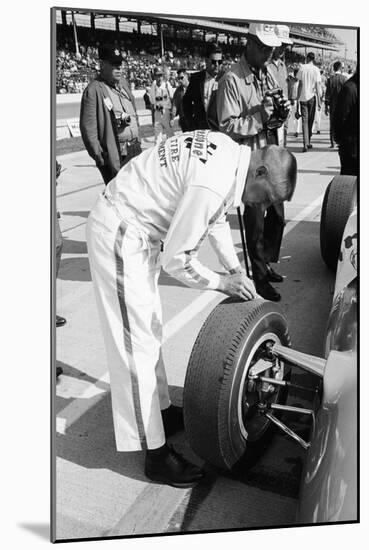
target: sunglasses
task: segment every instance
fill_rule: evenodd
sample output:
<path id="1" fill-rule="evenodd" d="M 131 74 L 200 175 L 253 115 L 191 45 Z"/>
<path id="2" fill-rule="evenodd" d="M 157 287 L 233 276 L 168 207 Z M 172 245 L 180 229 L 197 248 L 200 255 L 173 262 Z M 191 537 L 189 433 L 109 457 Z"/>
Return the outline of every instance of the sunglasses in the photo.
<path id="1" fill-rule="evenodd" d="M 210 60 L 212 65 L 221 65 L 223 62 L 223 60 Z"/>

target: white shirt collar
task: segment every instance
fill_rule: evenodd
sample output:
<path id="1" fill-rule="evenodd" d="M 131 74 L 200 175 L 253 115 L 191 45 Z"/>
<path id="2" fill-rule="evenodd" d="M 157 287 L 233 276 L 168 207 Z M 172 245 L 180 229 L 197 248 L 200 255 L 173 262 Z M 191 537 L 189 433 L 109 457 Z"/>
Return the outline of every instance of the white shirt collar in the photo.
<path id="1" fill-rule="evenodd" d="M 251 153 L 251 149 L 248 145 L 241 144 L 240 146 L 238 166 L 236 176 L 236 183 L 234 201 L 233 203 L 234 207 L 239 207 L 241 203 L 242 196 L 244 189 L 249 166 L 250 162 Z"/>

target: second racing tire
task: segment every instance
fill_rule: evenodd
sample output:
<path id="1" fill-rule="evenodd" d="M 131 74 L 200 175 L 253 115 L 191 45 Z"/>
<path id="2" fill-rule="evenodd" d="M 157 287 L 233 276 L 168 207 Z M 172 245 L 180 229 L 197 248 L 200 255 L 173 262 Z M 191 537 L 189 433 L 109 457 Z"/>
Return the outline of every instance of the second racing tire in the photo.
<path id="1" fill-rule="evenodd" d="M 245 456 L 247 448 L 261 442 L 271 426 L 269 420 L 257 410 L 259 392 L 251 391 L 248 376 L 249 370 L 256 361 L 263 358 L 272 343 L 291 345 L 286 320 L 278 306 L 271 302 L 260 299 L 246 302 L 229 298 L 217 305 L 205 322 L 195 342 L 190 358 L 185 380 L 183 402 L 185 427 L 189 442 L 195 453 L 210 464 L 224 469 L 230 469 Z M 270 386 L 271 392 L 268 402 L 279 403 L 285 399 L 284 390 L 281 386 Z M 285 379 L 287 372 L 282 362 L 274 372 L 271 368 L 263 376 Z"/>
<path id="2" fill-rule="evenodd" d="M 346 223 L 356 203 L 356 176 L 335 176 L 328 186 L 325 193 L 322 208 L 320 226 L 320 246 L 322 258 L 327 266 L 332 270 L 336 270 L 341 244 L 343 234 Z"/>

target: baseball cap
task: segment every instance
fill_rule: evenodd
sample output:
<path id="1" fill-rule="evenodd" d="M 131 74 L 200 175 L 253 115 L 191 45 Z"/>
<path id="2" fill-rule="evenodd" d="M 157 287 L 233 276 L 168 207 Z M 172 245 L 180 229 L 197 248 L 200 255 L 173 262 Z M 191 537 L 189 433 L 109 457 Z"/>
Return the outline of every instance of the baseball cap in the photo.
<path id="1" fill-rule="evenodd" d="M 165 74 L 163 73 L 163 69 L 162 68 L 158 66 L 159 67 L 155 67 L 153 73 L 154 71 L 154 76 L 157 76 Z"/>
<path id="2" fill-rule="evenodd" d="M 100 59 L 106 61 L 110 62 L 112 64 L 121 64 L 123 60 L 123 58 L 118 47 L 114 45 L 110 44 L 105 44 L 100 46 L 98 50 L 99 56 Z"/>
<path id="3" fill-rule="evenodd" d="M 282 42 L 282 44 L 293 44 L 293 41 L 290 39 L 289 34 L 289 27 L 286 25 L 276 25 L 275 28 L 275 32 L 277 36 Z"/>
<path id="4" fill-rule="evenodd" d="M 277 36 L 275 32 L 275 25 L 268 23 L 250 23 L 248 33 L 255 36 L 265 45 L 271 47 L 276 47 L 281 46 L 281 40 Z"/>

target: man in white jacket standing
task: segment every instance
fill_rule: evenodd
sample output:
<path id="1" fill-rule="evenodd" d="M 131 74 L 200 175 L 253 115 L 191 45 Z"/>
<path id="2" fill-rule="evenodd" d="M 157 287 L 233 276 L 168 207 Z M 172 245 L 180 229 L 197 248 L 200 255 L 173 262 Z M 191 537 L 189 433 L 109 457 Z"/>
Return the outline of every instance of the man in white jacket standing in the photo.
<path id="1" fill-rule="evenodd" d="M 230 229 L 225 217 L 229 208 L 244 203 L 260 203 L 267 207 L 273 203 L 291 199 L 295 187 L 297 171 L 296 160 L 290 152 L 274 145 L 252 152 L 248 146 L 238 144 L 226 135 L 204 129 L 174 137 L 146 151 L 126 165 L 108 185 L 91 212 L 87 224 L 87 238 L 92 277 L 106 345 L 110 375 L 113 413 L 117 451 L 146 451 L 145 474 L 152 480 L 180 487 L 189 487 L 201 479 L 203 472 L 182 458 L 166 443 L 167 425 L 174 407 L 170 405 L 166 376 L 161 353 L 162 326 L 158 279 L 161 268 L 188 286 L 204 290 L 211 289 L 246 300 L 255 298 L 256 292 L 252 281 L 246 277 L 234 250 Z M 205 266 L 197 258 L 198 250 L 208 233 L 212 244 L 226 272 L 220 275 Z"/>
<path id="2" fill-rule="evenodd" d="M 153 106 L 154 116 L 154 126 L 155 144 L 159 143 L 163 137 L 163 133 L 168 137 L 172 137 L 174 133 L 172 122 L 172 100 L 174 93 L 174 91 L 168 80 L 164 80 L 164 76 L 163 71 L 160 67 L 156 67 L 154 71 L 154 80 L 150 89 L 150 100 Z"/>

